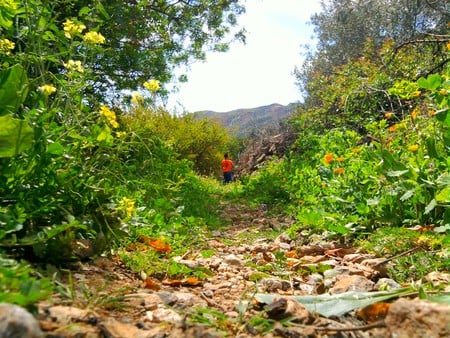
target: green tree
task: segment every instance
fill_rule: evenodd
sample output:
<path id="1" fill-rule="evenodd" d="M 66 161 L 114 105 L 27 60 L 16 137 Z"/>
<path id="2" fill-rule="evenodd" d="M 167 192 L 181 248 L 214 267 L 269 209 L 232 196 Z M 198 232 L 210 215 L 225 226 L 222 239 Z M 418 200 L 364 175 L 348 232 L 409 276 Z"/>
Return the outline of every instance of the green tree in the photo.
<path id="1" fill-rule="evenodd" d="M 97 78 L 96 87 L 103 91 L 111 91 L 111 87 L 118 89 L 130 88 L 134 89 L 149 78 L 156 78 L 163 83 L 173 81 L 173 71 L 177 66 L 186 65 L 197 59 L 203 60 L 207 50 L 222 52 L 226 51 L 233 40 L 245 41 L 244 29 L 237 29 L 237 17 L 246 10 L 240 5 L 238 0 L 197 0 L 193 1 L 171 0 L 136 0 L 132 1 L 112 0 L 105 1 L 77 0 L 58 0 L 53 2 L 54 14 L 62 22 L 65 18 L 78 17 L 89 27 L 101 26 L 108 46 L 96 59 L 95 67 L 96 73 L 105 75 Z"/>
<path id="2" fill-rule="evenodd" d="M 387 40 L 395 41 L 395 48 L 411 44 L 422 46 L 424 54 L 433 56 L 429 61 L 429 70 L 434 68 L 445 60 L 446 49 L 444 48 L 441 40 L 447 31 L 447 24 L 450 19 L 449 3 L 445 1 L 431 1 L 421 0 L 417 1 L 403 0 L 373 0 L 369 1 L 333 0 L 322 3 L 322 11 L 312 16 L 311 20 L 318 40 L 315 50 L 310 49 L 302 67 L 295 72 L 299 87 L 308 95 L 311 91 L 307 84 L 319 73 L 328 76 L 334 71 L 334 67 L 344 65 L 367 54 L 366 42 L 370 41 L 373 46 L 371 58 L 376 57 L 377 52 Z"/>

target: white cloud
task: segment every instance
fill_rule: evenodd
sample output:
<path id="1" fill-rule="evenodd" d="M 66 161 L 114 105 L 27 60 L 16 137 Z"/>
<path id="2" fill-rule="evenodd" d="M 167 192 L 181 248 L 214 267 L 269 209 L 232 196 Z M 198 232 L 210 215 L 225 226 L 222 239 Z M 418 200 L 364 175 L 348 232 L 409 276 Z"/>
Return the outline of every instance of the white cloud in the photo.
<path id="1" fill-rule="evenodd" d="M 246 45 L 233 45 L 227 53 L 214 53 L 208 54 L 206 62 L 194 64 L 188 72 L 189 82 L 181 85 L 180 90 L 171 100 L 170 105 L 174 105 L 176 99 L 187 111 L 212 110 L 221 112 L 241 108 L 250 108 L 275 103 L 286 104 L 301 100 L 299 91 L 295 84 L 295 79 L 292 73 L 295 66 L 300 66 L 302 61 L 300 44 L 310 43 L 313 27 L 307 24 L 312 14 L 320 9 L 319 0 L 250 0 L 245 3 L 248 12 L 240 18 L 240 22 L 248 32 Z"/>

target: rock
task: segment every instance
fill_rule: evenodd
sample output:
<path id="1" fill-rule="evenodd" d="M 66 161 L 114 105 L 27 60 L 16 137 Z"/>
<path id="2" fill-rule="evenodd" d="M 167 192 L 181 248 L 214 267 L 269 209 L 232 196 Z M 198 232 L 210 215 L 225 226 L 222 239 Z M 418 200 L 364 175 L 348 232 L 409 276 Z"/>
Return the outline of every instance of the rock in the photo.
<path id="1" fill-rule="evenodd" d="M 421 338 L 425 337 L 429 338 L 450 337 L 450 306 L 447 304 L 432 303 L 427 301 L 415 299 L 416 300 L 399 299 L 391 305 L 385 320 L 387 327 L 390 332 L 392 337 L 401 338 Z"/>
<path id="2" fill-rule="evenodd" d="M 146 315 L 148 319 L 152 322 L 160 323 L 163 322 L 175 323 L 179 323 L 182 321 L 182 317 L 176 312 L 173 310 L 165 308 L 159 308 L 153 311 L 147 311 Z"/>
<path id="3" fill-rule="evenodd" d="M 260 282 L 266 292 L 276 292 L 280 290 L 285 291 L 289 290 L 291 288 L 291 284 L 288 281 L 274 278 L 262 278 Z"/>
<path id="4" fill-rule="evenodd" d="M 336 283 L 334 285 L 329 291 L 330 294 L 337 294 L 349 291 L 372 291 L 373 289 L 374 283 L 368 279 L 362 276 L 354 275 L 349 275 L 347 276 L 341 276 L 337 277 Z"/>
<path id="5" fill-rule="evenodd" d="M 236 266 L 242 266 L 243 264 L 242 260 L 237 257 L 237 256 L 233 254 L 230 254 L 225 257 L 224 258 L 224 262 L 229 265 Z"/>
<path id="6" fill-rule="evenodd" d="M 264 307 L 269 317 L 278 320 L 290 317 L 294 318 L 294 321 L 303 324 L 309 324 L 314 320 L 314 316 L 300 303 L 292 299 L 288 298 L 280 298 L 275 300 L 270 304 Z"/>
<path id="7" fill-rule="evenodd" d="M 384 291 L 389 290 L 396 289 L 401 287 L 401 285 L 395 281 L 389 278 L 382 278 L 378 280 L 374 287 L 374 290 Z"/>
<path id="8" fill-rule="evenodd" d="M 89 310 L 85 310 L 74 307 L 58 305 L 52 307 L 47 310 L 50 318 L 54 321 L 59 323 L 63 325 L 67 325 L 73 322 L 82 320 L 88 318 L 91 312 Z"/>
<path id="9" fill-rule="evenodd" d="M 39 326 L 38 322 L 28 311 L 21 307 L 13 304 L 4 303 L 0 303 L 0 337 L 11 338 L 40 338 L 44 336 Z"/>
<path id="10" fill-rule="evenodd" d="M 103 334 L 107 337 L 116 338 L 123 337 L 144 338 L 148 338 L 152 337 L 151 333 L 145 330 L 141 330 L 132 324 L 124 323 L 118 321 L 110 318 L 108 318 L 100 323 L 99 326 Z"/>

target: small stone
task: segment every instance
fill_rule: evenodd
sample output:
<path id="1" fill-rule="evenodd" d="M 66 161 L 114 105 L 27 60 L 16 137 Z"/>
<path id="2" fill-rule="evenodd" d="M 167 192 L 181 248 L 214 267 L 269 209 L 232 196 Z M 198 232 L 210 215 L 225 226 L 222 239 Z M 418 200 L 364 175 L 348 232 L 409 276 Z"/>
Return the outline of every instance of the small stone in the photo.
<path id="1" fill-rule="evenodd" d="M 4 303 L 0 303 L 0 337 L 15 338 L 40 338 L 44 336 L 39 326 L 38 322 L 28 311 L 21 307 L 13 304 Z"/>
<path id="2" fill-rule="evenodd" d="M 262 279 L 261 280 L 261 284 L 267 292 L 276 292 L 280 290 L 285 291 L 290 289 L 291 288 L 291 284 L 287 281 L 279 279 L 271 278 L 264 278 Z"/>
<path id="3" fill-rule="evenodd" d="M 153 311 L 147 311 L 146 315 L 148 319 L 152 322 L 156 322 L 159 323 L 163 322 L 178 323 L 182 321 L 182 317 L 176 312 L 173 310 L 165 308 L 159 308 Z"/>
<path id="4" fill-rule="evenodd" d="M 236 266 L 242 266 L 243 264 L 242 260 L 237 257 L 237 256 L 233 254 L 229 254 L 224 258 L 224 262 L 229 265 Z"/>
<path id="5" fill-rule="evenodd" d="M 329 291 L 330 294 L 337 294 L 349 291 L 372 291 L 373 289 L 374 283 L 370 280 L 362 276 L 354 275 L 344 276 L 338 277 L 336 282 L 334 285 Z"/>
<path id="6" fill-rule="evenodd" d="M 390 336 L 398 338 L 420 338 L 425 337 L 429 338 L 450 337 L 450 305 L 435 303 L 417 299 L 411 300 L 401 298 L 392 304 L 389 309 L 385 322 L 391 334 Z"/>
<path id="7" fill-rule="evenodd" d="M 375 290 L 384 291 L 389 290 L 396 289 L 401 287 L 401 285 L 395 281 L 389 278 L 380 278 L 377 282 L 374 287 Z"/>

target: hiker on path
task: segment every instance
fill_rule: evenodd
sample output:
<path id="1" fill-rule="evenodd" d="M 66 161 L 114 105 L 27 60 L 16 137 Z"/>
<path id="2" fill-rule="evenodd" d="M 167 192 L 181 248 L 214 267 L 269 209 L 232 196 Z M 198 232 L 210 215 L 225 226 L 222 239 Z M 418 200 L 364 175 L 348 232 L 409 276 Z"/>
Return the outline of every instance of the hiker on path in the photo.
<path id="1" fill-rule="evenodd" d="M 224 184 L 231 183 L 232 181 L 232 173 L 233 163 L 231 159 L 230 160 L 227 153 L 225 153 L 224 156 L 224 158 L 221 163 L 223 173 L 224 183 Z"/>

